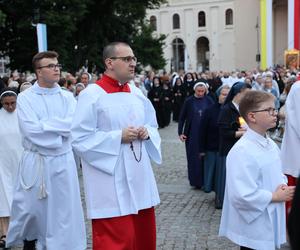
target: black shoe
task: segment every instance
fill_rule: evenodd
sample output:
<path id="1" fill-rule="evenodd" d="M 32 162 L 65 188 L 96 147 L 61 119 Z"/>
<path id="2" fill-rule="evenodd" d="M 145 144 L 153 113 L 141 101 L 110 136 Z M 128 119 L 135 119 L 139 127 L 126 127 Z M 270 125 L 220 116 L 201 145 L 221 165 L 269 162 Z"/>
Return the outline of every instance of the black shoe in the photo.
<path id="1" fill-rule="evenodd" d="M 36 241 L 38 240 L 34 240 L 30 241 L 24 240 L 24 243 L 23 250 L 36 250 Z"/>
<path id="2" fill-rule="evenodd" d="M 6 235 L 2 235 L 0 238 L 0 248 L 5 248 L 6 243 L 5 238 L 6 240 Z"/>

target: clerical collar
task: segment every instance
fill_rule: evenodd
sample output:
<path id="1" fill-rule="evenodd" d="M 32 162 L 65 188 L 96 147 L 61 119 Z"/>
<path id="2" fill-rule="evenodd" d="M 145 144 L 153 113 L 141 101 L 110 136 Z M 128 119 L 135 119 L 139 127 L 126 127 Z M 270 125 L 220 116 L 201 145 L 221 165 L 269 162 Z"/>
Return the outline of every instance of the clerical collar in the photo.
<path id="1" fill-rule="evenodd" d="M 104 73 L 102 77 L 99 81 L 95 82 L 108 93 L 125 92 L 130 92 L 130 90 L 129 86 L 127 82 L 123 84 L 118 81 L 117 80 L 112 78 L 105 74 Z"/>

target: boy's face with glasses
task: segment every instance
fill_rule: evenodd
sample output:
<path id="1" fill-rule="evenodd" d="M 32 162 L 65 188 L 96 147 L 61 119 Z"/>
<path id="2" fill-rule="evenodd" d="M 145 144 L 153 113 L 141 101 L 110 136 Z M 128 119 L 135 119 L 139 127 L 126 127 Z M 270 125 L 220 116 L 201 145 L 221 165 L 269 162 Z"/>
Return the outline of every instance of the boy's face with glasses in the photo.
<path id="1" fill-rule="evenodd" d="M 279 111 L 274 108 L 274 100 L 275 99 L 271 98 L 260 105 L 262 106 L 257 110 L 249 112 L 250 114 L 251 112 L 255 122 L 255 124 L 258 128 L 262 130 L 262 132 L 266 132 L 268 129 L 273 128 L 276 126 L 278 112 Z"/>
<path id="2" fill-rule="evenodd" d="M 38 82 L 41 87 L 50 88 L 54 87 L 54 84 L 58 82 L 60 78 L 60 72 L 61 66 L 58 62 L 57 58 L 44 58 L 39 61 L 39 67 L 37 67 L 36 72 L 38 80 Z"/>

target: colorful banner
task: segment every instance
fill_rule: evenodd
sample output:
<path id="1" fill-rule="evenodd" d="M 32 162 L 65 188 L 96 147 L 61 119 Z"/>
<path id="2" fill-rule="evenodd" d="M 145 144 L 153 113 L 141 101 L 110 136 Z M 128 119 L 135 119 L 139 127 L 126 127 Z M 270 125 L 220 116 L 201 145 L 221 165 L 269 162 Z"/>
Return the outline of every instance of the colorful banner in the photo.
<path id="1" fill-rule="evenodd" d="M 260 0 L 260 4 L 261 24 L 261 68 L 264 69 L 273 66 L 273 25 L 272 0 Z"/>
<path id="2" fill-rule="evenodd" d="M 267 30 L 266 32 L 267 24 L 267 20 L 266 1 L 268 0 L 260 0 L 260 4 L 261 22 L 261 68 L 264 69 L 267 67 Z"/>
<path id="3" fill-rule="evenodd" d="M 266 30 L 267 34 L 266 38 L 267 54 L 267 67 L 272 67 L 273 65 L 273 0 L 266 0 Z"/>
<path id="4" fill-rule="evenodd" d="M 47 50 L 47 37 L 46 24 L 38 23 L 36 27 L 37 27 L 37 31 L 38 45 L 38 52 L 48 51 Z"/>

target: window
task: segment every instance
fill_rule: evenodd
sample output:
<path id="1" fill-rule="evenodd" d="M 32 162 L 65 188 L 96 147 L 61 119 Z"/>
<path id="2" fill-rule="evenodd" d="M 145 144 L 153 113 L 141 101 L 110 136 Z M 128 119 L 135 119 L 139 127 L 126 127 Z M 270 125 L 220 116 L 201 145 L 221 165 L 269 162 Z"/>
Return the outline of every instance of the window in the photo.
<path id="1" fill-rule="evenodd" d="M 178 14 L 174 14 L 173 17 L 173 29 L 180 29 L 180 18 Z"/>
<path id="2" fill-rule="evenodd" d="M 225 13 L 225 24 L 228 25 L 233 25 L 233 13 L 232 9 L 227 9 Z"/>
<path id="3" fill-rule="evenodd" d="M 204 11 L 200 11 L 198 14 L 198 26 L 201 27 L 205 27 L 206 25 L 206 16 Z"/>
<path id="4" fill-rule="evenodd" d="M 150 19 L 150 25 L 153 29 L 155 32 L 157 29 L 157 20 L 155 16 L 151 16 Z"/>

